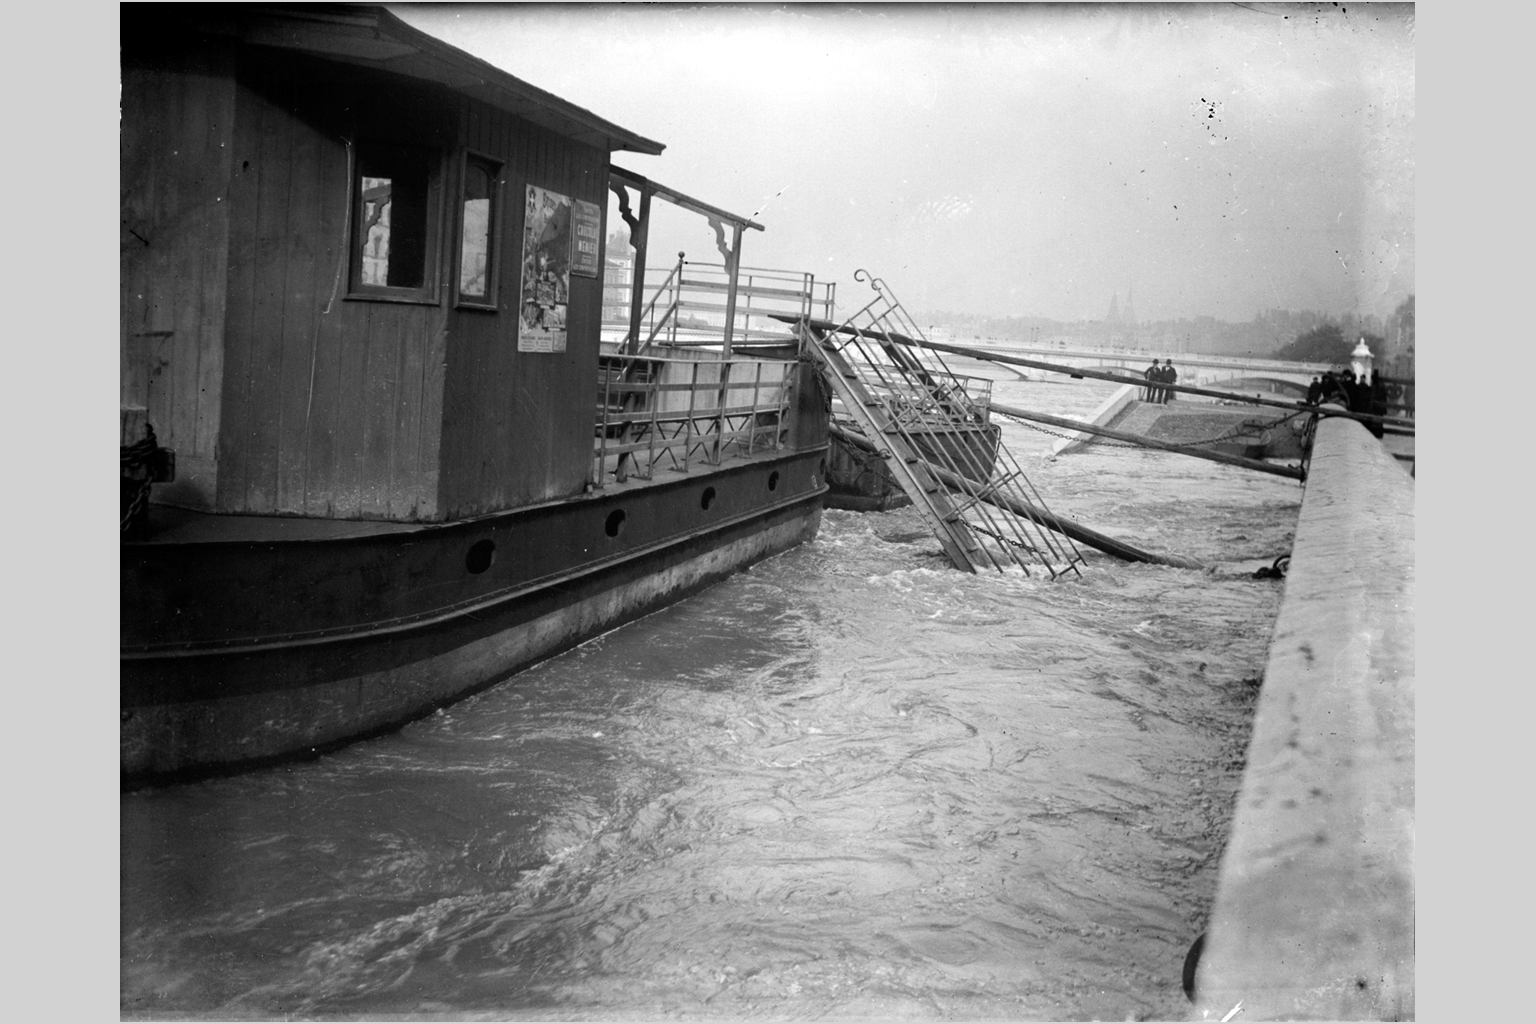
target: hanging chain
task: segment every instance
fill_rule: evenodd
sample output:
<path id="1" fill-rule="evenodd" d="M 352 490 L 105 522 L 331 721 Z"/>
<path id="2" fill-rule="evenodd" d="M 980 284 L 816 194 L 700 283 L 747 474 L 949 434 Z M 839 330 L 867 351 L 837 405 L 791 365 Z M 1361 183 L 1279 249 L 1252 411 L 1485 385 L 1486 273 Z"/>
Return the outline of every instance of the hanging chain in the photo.
<path id="1" fill-rule="evenodd" d="M 145 436 L 133 445 L 120 447 L 120 468 L 135 472 L 141 471 L 145 473 L 120 519 L 120 533 L 127 533 L 148 502 L 154 473 L 148 471 L 148 465 L 159 445 L 152 425 L 145 423 Z"/>

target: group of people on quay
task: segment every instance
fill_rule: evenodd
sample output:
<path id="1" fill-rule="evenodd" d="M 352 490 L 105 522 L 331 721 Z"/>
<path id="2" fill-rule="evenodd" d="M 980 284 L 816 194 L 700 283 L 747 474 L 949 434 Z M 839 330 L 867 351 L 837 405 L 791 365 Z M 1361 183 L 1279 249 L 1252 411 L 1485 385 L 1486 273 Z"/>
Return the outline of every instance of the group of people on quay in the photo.
<path id="1" fill-rule="evenodd" d="M 1354 412 L 1378 415 L 1387 414 L 1390 401 L 1400 397 L 1401 389 L 1385 380 L 1375 371 L 1357 376 L 1351 367 L 1331 370 L 1313 378 L 1304 401 L 1306 405 L 1338 404 Z M 1157 404 L 1165 404 L 1173 399 L 1173 391 L 1163 385 L 1177 383 L 1178 373 L 1170 359 L 1160 361 L 1155 358 L 1142 374 L 1148 383 L 1142 390 L 1142 400 Z M 1379 424 L 1371 429 L 1379 430 Z"/>
<path id="2" fill-rule="evenodd" d="M 1387 383 L 1375 370 L 1357 377 L 1352 368 L 1346 367 L 1339 371 L 1327 371 L 1313 379 L 1307 390 L 1305 405 L 1338 404 L 1356 413 L 1386 415 L 1390 395 Z M 1380 424 L 1371 424 L 1370 428 L 1374 434 L 1380 430 Z"/>
<path id="3" fill-rule="evenodd" d="M 1173 392 L 1166 388 L 1157 386 L 1161 384 L 1175 384 L 1178 379 L 1178 374 L 1170 359 L 1164 360 L 1163 365 L 1159 365 L 1159 361 L 1155 358 L 1152 363 L 1144 372 L 1144 377 L 1149 383 L 1143 390 L 1143 401 L 1159 404 L 1165 404 L 1172 399 Z"/>

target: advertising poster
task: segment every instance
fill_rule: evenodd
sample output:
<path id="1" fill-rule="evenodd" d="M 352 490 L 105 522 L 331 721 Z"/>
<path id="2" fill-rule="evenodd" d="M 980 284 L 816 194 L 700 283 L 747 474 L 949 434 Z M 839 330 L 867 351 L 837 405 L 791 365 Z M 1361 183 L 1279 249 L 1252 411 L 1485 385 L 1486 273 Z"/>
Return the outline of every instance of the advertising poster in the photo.
<path id="1" fill-rule="evenodd" d="M 527 189 L 518 332 L 518 352 L 565 352 L 567 339 L 566 320 L 573 230 L 571 198 L 530 184 Z"/>
<path id="2" fill-rule="evenodd" d="M 599 249 L 601 237 L 601 211 L 596 204 L 579 200 L 574 200 L 574 248 L 571 269 L 571 275 L 593 278 L 599 277 Z"/>

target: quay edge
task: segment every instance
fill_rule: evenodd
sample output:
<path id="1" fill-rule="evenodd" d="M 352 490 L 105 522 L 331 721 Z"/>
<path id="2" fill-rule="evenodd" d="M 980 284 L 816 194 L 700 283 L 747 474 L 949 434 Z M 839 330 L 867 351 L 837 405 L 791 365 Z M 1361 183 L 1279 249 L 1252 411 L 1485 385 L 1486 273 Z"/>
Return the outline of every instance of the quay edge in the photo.
<path id="1" fill-rule="evenodd" d="M 1222 1020 L 1241 1003 L 1238 1019 L 1413 1020 L 1415 1009 L 1415 639 L 1414 484 L 1408 473 L 1359 422 L 1326 417 L 1319 421 L 1281 609 L 1277 618 L 1229 843 L 1222 859 L 1214 907 L 1197 976 L 1194 1020 Z"/>

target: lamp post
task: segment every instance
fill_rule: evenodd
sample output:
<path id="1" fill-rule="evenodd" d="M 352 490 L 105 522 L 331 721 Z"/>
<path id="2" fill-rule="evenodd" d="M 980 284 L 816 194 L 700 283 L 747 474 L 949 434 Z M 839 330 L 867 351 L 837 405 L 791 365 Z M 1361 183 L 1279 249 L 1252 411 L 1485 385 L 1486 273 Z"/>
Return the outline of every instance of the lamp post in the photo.
<path id="1" fill-rule="evenodd" d="M 1367 346 L 1363 334 L 1351 354 L 1351 368 L 1357 381 L 1367 379 L 1371 376 L 1374 357 Z"/>

